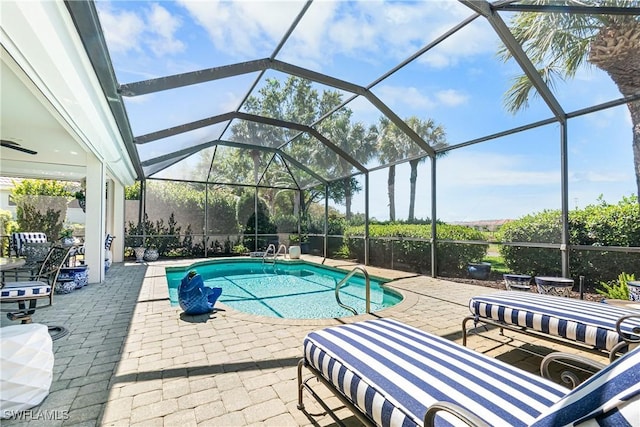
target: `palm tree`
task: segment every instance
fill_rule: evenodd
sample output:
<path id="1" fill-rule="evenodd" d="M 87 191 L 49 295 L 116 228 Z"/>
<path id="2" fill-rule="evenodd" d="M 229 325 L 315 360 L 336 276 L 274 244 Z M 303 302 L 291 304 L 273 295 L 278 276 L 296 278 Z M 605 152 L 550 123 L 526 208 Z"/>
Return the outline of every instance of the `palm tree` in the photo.
<path id="1" fill-rule="evenodd" d="M 510 24 L 511 31 L 535 66 L 545 82 L 552 87 L 556 79 L 572 78 L 585 61 L 604 71 L 611 77 L 623 96 L 636 95 L 640 89 L 640 21 L 637 16 L 625 15 L 596 15 L 540 12 L 532 13 L 516 14 Z M 512 113 L 528 106 L 529 95 L 533 86 L 525 75 L 517 77 L 505 96 L 505 104 Z M 633 139 L 632 143 L 638 195 L 640 201 L 640 101 L 636 100 L 627 103 L 631 115 L 633 130 Z M 582 0 L 579 5 L 601 6 L 640 7 L 640 0 Z M 506 62 L 512 55 L 504 46 L 497 54 Z M 557 4 L 556 0 L 537 0 L 538 4 Z"/>
<path id="2" fill-rule="evenodd" d="M 416 158 L 424 152 L 410 140 L 408 136 L 393 124 L 385 117 L 381 117 L 379 121 L 379 129 L 378 148 L 381 161 L 389 163 L 411 157 L 417 157 L 410 160 L 411 172 L 410 179 L 411 189 L 408 221 L 414 221 L 415 203 L 415 196 L 418 164 L 426 159 L 426 156 Z M 444 129 L 440 125 L 436 125 L 432 119 L 422 120 L 414 116 L 405 120 L 407 124 L 432 147 L 441 147 L 446 145 Z M 391 164 L 389 168 L 388 177 L 388 191 L 390 215 L 390 220 L 395 222 L 395 165 Z"/>
<path id="3" fill-rule="evenodd" d="M 390 163 L 407 157 L 407 152 L 410 148 L 411 143 L 408 137 L 387 118 L 383 116 L 379 120 L 378 147 L 380 160 L 384 163 Z M 388 172 L 388 179 L 389 217 L 390 221 L 395 221 L 395 164 L 390 164 Z"/>
<path id="4" fill-rule="evenodd" d="M 374 125 L 367 128 L 360 122 L 352 123 L 351 118 L 353 114 L 349 108 L 342 108 L 321 123 L 318 128 L 321 133 L 335 143 L 340 148 L 351 154 L 360 163 L 365 164 L 374 156 L 376 149 L 377 129 Z M 343 187 L 342 191 L 334 191 L 334 200 L 344 197 L 345 203 L 345 218 L 350 221 L 352 214 L 351 209 L 353 194 L 359 190 L 357 183 L 351 175 L 355 167 L 345 159 L 340 158 L 335 166 L 335 175 L 345 177 L 341 179 Z"/>
<path id="5" fill-rule="evenodd" d="M 436 125 L 432 119 L 428 119 L 423 121 L 413 116 L 406 120 L 407 124 L 421 137 L 431 146 L 435 148 L 446 146 L 446 137 L 444 129 L 441 125 Z M 427 158 L 426 156 L 418 159 L 414 159 L 409 161 L 411 169 L 410 178 L 410 200 L 408 217 L 408 221 L 414 221 L 415 217 L 415 200 L 416 194 L 417 166 Z"/>

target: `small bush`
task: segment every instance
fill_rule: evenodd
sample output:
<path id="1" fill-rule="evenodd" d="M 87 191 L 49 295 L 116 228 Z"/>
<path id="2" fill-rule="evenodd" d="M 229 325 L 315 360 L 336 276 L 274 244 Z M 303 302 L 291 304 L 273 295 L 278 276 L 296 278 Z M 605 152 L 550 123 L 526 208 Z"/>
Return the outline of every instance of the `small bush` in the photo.
<path id="1" fill-rule="evenodd" d="M 232 253 L 235 254 L 244 254 L 249 252 L 249 249 L 242 244 L 237 244 L 239 245 L 235 245 L 232 249 Z"/>
<path id="2" fill-rule="evenodd" d="M 430 270 L 431 248 L 431 224 L 393 224 L 373 224 L 369 226 L 370 243 L 370 264 L 383 267 L 391 264 L 390 256 L 394 256 L 393 265 L 402 265 L 405 270 L 425 273 Z M 438 274 L 457 274 L 470 262 L 481 261 L 486 254 L 489 245 L 477 244 L 460 244 L 444 242 L 438 242 L 437 253 Z M 481 232 L 469 227 L 445 224 L 437 224 L 436 229 L 438 239 L 457 240 L 485 240 Z M 364 246 L 361 239 L 355 236 L 364 236 L 364 226 L 354 226 L 345 228 L 345 236 L 344 240 L 352 257 L 357 258 L 360 262 L 364 262 Z M 395 242 L 384 238 L 395 237 Z"/>
<path id="3" fill-rule="evenodd" d="M 632 274 L 630 275 L 623 272 L 619 275 L 618 279 L 610 282 L 600 282 L 601 288 L 595 290 L 597 293 L 611 299 L 629 300 L 629 293 L 627 285 L 627 281 L 634 281 L 636 277 Z"/>
<path id="4" fill-rule="evenodd" d="M 618 204 L 611 205 L 601 200 L 598 204 L 588 206 L 581 210 L 574 210 L 569 213 L 569 244 L 589 246 L 640 246 L 640 208 L 637 195 L 623 198 Z M 570 268 L 572 276 L 585 276 L 588 283 L 595 284 L 601 281 L 607 282 L 615 279 L 621 270 L 640 274 L 640 254 L 631 253 L 585 250 L 570 250 Z M 500 229 L 500 239 L 505 242 L 561 243 L 562 223 L 560 210 L 550 210 L 530 215 L 506 224 Z M 558 275 L 562 273 L 560 251 L 554 248 L 532 248 L 520 246 L 503 246 L 499 250 L 510 270 L 531 275 Z"/>

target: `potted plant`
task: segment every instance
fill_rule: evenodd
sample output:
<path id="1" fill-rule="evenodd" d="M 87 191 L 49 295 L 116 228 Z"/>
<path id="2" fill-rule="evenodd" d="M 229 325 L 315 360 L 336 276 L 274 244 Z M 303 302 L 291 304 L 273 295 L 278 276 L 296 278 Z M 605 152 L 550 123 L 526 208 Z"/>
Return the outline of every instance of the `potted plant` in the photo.
<path id="1" fill-rule="evenodd" d="M 490 273 L 491 269 L 491 263 L 487 262 L 469 262 L 467 266 L 467 270 L 471 278 L 476 279 L 483 280 L 487 279 Z"/>
<path id="2" fill-rule="evenodd" d="M 136 259 L 137 264 L 138 263 L 142 263 L 144 261 L 144 257 L 146 250 L 147 249 L 143 246 L 137 246 L 133 248 Z"/>
<path id="3" fill-rule="evenodd" d="M 71 228 L 64 228 L 60 233 L 60 239 L 63 245 L 68 246 L 72 246 L 75 242 L 75 241 L 72 235 L 73 235 L 73 229 Z"/>
<path id="4" fill-rule="evenodd" d="M 144 253 L 143 257 L 145 261 L 154 261 L 158 259 L 159 255 L 158 249 L 155 247 L 156 246 L 152 244 L 148 246 L 144 252 Z"/>

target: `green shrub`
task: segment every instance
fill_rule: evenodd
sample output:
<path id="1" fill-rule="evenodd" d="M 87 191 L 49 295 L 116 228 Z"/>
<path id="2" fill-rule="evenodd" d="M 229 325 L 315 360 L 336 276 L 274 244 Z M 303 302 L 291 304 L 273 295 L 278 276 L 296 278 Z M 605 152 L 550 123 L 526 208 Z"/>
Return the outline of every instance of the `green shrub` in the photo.
<path id="1" fill-rule="evenodd" d="M 296 215 L 290 214 L 278 214 L 273 217 L 273 221 L 279 233 L 289 233 L 297 231 L 298 227 L 298 219 Z"/>
<path id="2" fill-rule="evenodd" d="M 237 244 L 239 245 L 233 246 L 232 251 L 233 254 L 239 254 L 241 255 L 249 252 L 250 250 L 242 244 Z"/>
<path id="3" fill-rule="evenodd" d="M 390 256 L 394 256 L 393 265 L 402 265 L 404 269 L 422 273 L 430 272 L 431 248 L 431 226 L 427 224 L 373 224 L 369 226 L 370 244 L 369 256 L 371 265 L 380 266 L 386 266 L 391 264 Z M 460 270 L 464 268 L 468 262 L 480 261 L 486 254 L 489 245 L 477 244 L 460 244 L 444 242 L 438 242 L 437 251 L 437 273 L 442 275 L 447 274 L 459 274 Z M 469 227 L 439 223 L 435 226 L 438 239 L 457 240 L 485 240 L 481 232 Z M 355 236 L 364 236 L 364 226 L 352 226 L 345 229 L 345 242 L 352 257 L 357 258 L 360 262 L 364 262 L 364 246 L 361 239 Z M 395 241 L 383 238 L 396 237 Z"/>
<path id="4" fill-rule="evenodd" d="M 597 293 L 611 299 L 629 300 L 629 293 L 627 285 L 627 281 L 634 281 L 636 277 L 632 274 L 630 275 L 623 272 L 619 275 L 617 280 L 614 280 L 610 282 L 600 282 L 601 289 L 596 289 Z"/>
<path id="5" fill-rule="evenodd" d="M 351 256 L 349 248 L 346 244 L 344 244 L 333 254 L 332 258 L 339 259 L 349 259 Z"/>
<path id="6" fill-rule="evenodd" d="M 582 210 L 574 210 L 569 213 L 569 245 L 602 246 L 640 246 L 640 209 L 637 196 L 624 197 L 618 204 L 610 205 L 601 200 L 599 204 L 587 206 Z M 588 284 L 614 280 L 621 271 L 629 271 L 640 274 L 640 254 L 604 251 L 570 250 L 570 269 L 573 277 L 585 276 Z M 500 231 L 500 239 L 505 242 L 561 243 L 562 224 L 560 210 L 550 210 L 527 216 L 504 225 Z M 533 275 L 561 275 L 561 254 L 556 248 L 531 248 L 519 246 L 501 246 L 500 252 L 509 268 L 519 273 Z"/>
<path id="7" fill-rule="evenodd" d="M 12 219 L 12 215 L 10 211 L 0 209 L 0 234 L 6 236 L 10 236 L 12 232 L 18 230 L 18 223 Z M 1 243 L 0 253 L 6 256 L 9 254 L 9 239 L 3 239 Z"/>
<path id="8" fill-rule="evenodd" d="M 262 198 L 258 198 L 257 211 L 257 225 L 256 222 L 255 201 L 253 192 L 245 192 L 238 200 L 236 210 L 239 220 L 244 227 L 243 231 L 244 235 L 242 244 L 252 250 L 266 250 L 268 246 L 269 242 L 278 240 L 276 225 L 271 221 L 270 214 L 266 203 Z M 257 226 L 257 235 L 263 235 L 270 234 L 270 236 L 259 236 L 256 243 L 255 235 Z M 243 223 L 240 218 L 245 218 Z"/>
<path id="9" fill-rule="evenodd" d="M 19 183 L 15 183 L 12 192 L 13 199 L 16 204 L 16 215 L 20 230 L 24 232 L 44 232 L 50 241 L 55 241 L 60 234 L 66 216 L 67 204 L 71 196 L 68 185 L 54 180 L 25 179 Z"/>

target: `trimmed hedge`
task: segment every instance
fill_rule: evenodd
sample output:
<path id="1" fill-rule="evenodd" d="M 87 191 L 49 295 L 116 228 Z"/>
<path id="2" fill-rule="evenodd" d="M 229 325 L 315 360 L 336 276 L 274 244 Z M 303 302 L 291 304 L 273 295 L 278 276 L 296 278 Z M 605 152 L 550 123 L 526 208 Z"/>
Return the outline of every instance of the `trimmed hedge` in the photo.
<path id="1" fill-rule="evenodd" d="M 569 213 L 569 245 L 640 247 L 640 207 L 636 196 L 631 196 L 614 205 L 603 203 L 588 206 L 581 210 L 574 210 Z M 621 272 L 640 274 L 640 254 L 607 251 L 603 252 L 572 250 L 570 254 L 570 270 L 573 277 L 585 276 L 586 282 L 593 284 L 603 281 L 615 280 Z M 508 242 L 560 243 L 562 227 L 560 210 L 549 210 L 527 216 L 504 225 L 501 229 L 501 241 Z M 510 246 L 502 246 L 500 250 L 507 266 L 513 271 L 524 274 L 535 275 L 561 275 L 561 255 L 557 249 L 533 248 Z"/>
<path id="2" fill-rule="evenodd" d="M 387 267 L 392 263 L 397 268 L 420 273 L 428 273 L 431 268 L 431 224 L 373 224 L 369 226 L 370 246 L 369 256 L 371 266 Z M 477 244 L 459 244 L 439 242 L 437 252 L 437 274 L 446 274 L 459 275 L 461 270 L 465 268 L 467 263 L 480 261 L 486 254 L 489 245 Z M 439 223 L 435 226 L 438 239 L 459 240 L 486 240 L 482 232 L 469 227 Z M 348 246 L 351 257 L 357 258 L 359 262 L 364 262 L 364 247 L 362 239 L 355 236 L 364 236 L 364 226 L 350 226 L 345 229 L 344 236 L 344 243 Z M 393 237 L 398 239 L 392 242 L 383 237 Z M 421 241 L 403 239 L 423 239 Z"/>

